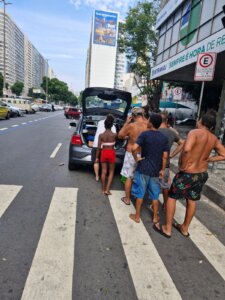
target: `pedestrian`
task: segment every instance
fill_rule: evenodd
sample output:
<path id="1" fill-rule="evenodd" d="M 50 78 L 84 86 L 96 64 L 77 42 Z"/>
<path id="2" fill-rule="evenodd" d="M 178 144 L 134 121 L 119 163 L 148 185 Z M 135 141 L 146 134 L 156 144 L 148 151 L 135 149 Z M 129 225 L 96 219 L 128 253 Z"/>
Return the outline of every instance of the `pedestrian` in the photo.
<path id="1" fill-rule="evenodd" d="M 96 155 L 98 147 L 98 143 L 99 135 L 105 131 L 105 124 L 104 126 L 105 119 L 98 121 L 97 129 L 94 137 L 93 146 L 91 152 L 91 157 L 92 159 L 95 176 L 96 181 L 99 181 L 99 173 L 100 171 L 99 162 L 96 162 Z M 116 128 L 113 124 L 112 128 L 112 132 L 115 133 L 116 133 Z M 109 117 L 109 115 L 113 116 L 110 114 L 108 114 Z"/>
<path id="2" fill-rule="evenodd" d="M 161 115 L 153 113 L 150 115 L 149 124 L 150 130 L 142 132 L 135 143 L 132 148 L 132 152 L 136 162 L 138 162 L 134 177 L 131 194 L 136 198 L 136 214 L 130 214 L 130 218 L 134 221 L 138 223 L 140 222 L 140 214 L 144 196 L 146 192 L 147 192 L 150 199 L 152 199 L 153 207 L 153 224 L 159 222 L 158 209 L 158 203 L 160 188 L 159 178 L 163 178 L 169 153 L 169 147 L 168 140 L 162 133 L 158 131 L 159 126 L 161 125 L 162 119 Z M 141 157 L 136 156 L 141 146 Z"/>
<path id="3" fill-rule="evenodd" d="M 163 178 L 160 181 L 163 197 L 163 206 L 164 210 L 166 209 L 166 205 L 168 197 L 168 194 L 170 186 L 170 169 L 169 171 L 170 165 L 170 158 L 176 157 L 175 156 L 179 153 L 180 153 L 182 149 L 184 144 L 184 140 L 180 138 L 180 136 L 172 129 L 168 128 L 168 121 L 167 114 L 165 113 L 161 113 L 162 121 L 161 126 L 160 124 L 159 131 L 168 138 L 170 152 L 173 144 L 173 143 L 177 143 L 177 146 L 172 153 L 170 153 L 167 163 Z"/>
<path id="4" fill-rule="evenodd" d="M 126 205 L 130 205 L 131 197 L 131 189 L 133 180 L 134 172 L 136 167 L 136 163 L 132 154 L 132 148 L 135 142 L 138 137 L 143 131 L 147 130 L 147 126 L 148 126 L 143 114 L 143 109 L 141 108 L 137 108 L 137 107 L 132 109 L 132 116 L 128 117 L 124 125 L 120 131 L 119 130 L 118 137 L 120 139 L 128 139 L 124 161 L 123 166 L 120 174 L 126 178 L 124 187 L 125 189 L 125 197 L 120 198 Z"/>
<path id="5" fill-rule="evenodd" d="M 209 162 L 213 162 L 225 160 L 225 148 L 217 138 L 211 131 L 214 130 L 216 123 L 216 117 L 215 113 L 209 112 L 203 116 L 197 124 L 197 129 L 191 130 L 188 135 L 180 156 L 179 167 L 179 171 L 175 176 L 169 192 L 169 197 L 167 202 L 166 215 L 166 225 L 155 224 L 154 229 L 161 234 L 168 238 L 171 238 L 172 228 L 173 225 L 184 237 L 189 237 L 189 232 L 188 230 L 196 211 L 196 201 L 200 199 L 202 189 L 208 178 L 207 168 Z M 183 198 L 186 200 L 186 212 L 184 222 L 180 224 L 173 222 L 176 206 L 176 200 Z M 214 156 L 210 156 L 213 149 L 218 153 Z"/>
<path id="6" fill-rule="evenodd" d="M 113 179 L 115 168 L 116 155 L 114 147 L 117 138 L 117 134 L 115 133 L 111 130 L 113 125 L 114 119 L 112 115 L 108 115 L 105 121 L 104 120 L 105 129 L 104 133 L 100 134 L 99 136 L 98 145 L 98 149 L 96 155 L 96 163 L 98 163 L 100 157 L 100 161 L 102 170 L 101 176 L 102 186 L 102 193 L 106 195 L 111 195 L 111 194 L 110 190 Z M 108 179 L 106 184 L 106 178 L 108 172 Z"/>
<path id="7" fill-rule="evenodd" d="M 174 119 L 171 112 L 168 114 L 168 126 L 173 127 L 174 125 Z"/>

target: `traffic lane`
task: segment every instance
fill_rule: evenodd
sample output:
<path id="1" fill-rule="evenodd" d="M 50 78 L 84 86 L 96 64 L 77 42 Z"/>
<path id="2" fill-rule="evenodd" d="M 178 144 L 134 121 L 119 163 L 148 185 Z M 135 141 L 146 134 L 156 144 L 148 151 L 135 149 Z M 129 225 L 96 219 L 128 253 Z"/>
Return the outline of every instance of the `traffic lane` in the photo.
<path id="1" fill-rule="evenodd" d="M 50 118 L 31 123 L 29 126 L 20 127 L 16 127 L 1 134 L 0 135 L 0 149 L 1 161 L 0 163 L 1 175 L 4 170 L 4 177 L 2 176 L 3 181 L 21 184 L 26 184 L 26 181 L 31 177 L 35 176 L 37 168 L 37 166 L 48 164 L 51 162 L 50 156 L 58 144 L 61 143 L 66 146 L 69 144 L 70 137 L 68 127 L 69 125 L 66 119 L 64 119 L 62 114 L 56 115 Z M 68 151 L 62 147 L 63 148 L 58 151 Z"/>
<path id="2" fill-rule="evenodd" d="M 75 251 L 74 294 L 79 295 L 88 295 L 87 291 L 91 292 L 97 300 L 99 295 L 109 295 L 109 299 L 113 297 L 117 299 L 123 299 L 128 296 L 131 299 L 136 299 L 136 295 L 134 289 L 116 227 L 113 219 L 112 212 L 108 204 L 108 198 L 101 195 L 101 185 L 95 181 L 92 168 L 88 167 L 81 168 L 78 172 L 69 172 L 67 167 L 69 141 L 71 133 L 68 129 L 69 123 L 57 119 L 56 122 L 51 121 L 48 125 L 49 131 L 47 137 L 52 136 L 53 132 L 57 131 L 56 136 L 63 140 L 62 135 L 68 141 L 65 145 L 65 149 L 61 148 L 54 159 L 46 158 L 41 155 L 37 157 L 36 153 L 32 153 L 36 148 L 32 148 L 25 154 L 29 153 L 38 158 L 42 159 L 44 163 L 37 163 L 35 171 L 31 174 L 27 174 L 27 165 L 22 169 L 15 166 L 14 171 L 20 176 L 10 180 L 11 173 L 4 178 L 4 182 L 15 184 L 15 179 L 17 184 L 24 184 L 23 188 L 13 203 L 1 219 L 1 226 L 4 230 L 1 233 L 0 243 L 2 252 L 10 264 L 6 263 L 3 270 L 2 274 L 4 274 L 2 290 L 6 293 L 10 290 L 15 299 L 20 298 L 24 284 L 32 262 L 35 249 L 39 240 L 41 231 L 50 205 L 51 199 L 55 186 L 79 187 L 78 198 L 77 225 L 76 235 L 77 245 Z M 84 268 L 84 262 L 88 263 L 90 273 L 83 272 Z M 119 175 L 114 182 L 114 188 L 119 188 Z M 91 231 L 88 229 L 91 224 Z M 92 275 L 95 269 L 95 276 Z M 36 143 L 33 139 L 31 143 Z"/>
<path id="3" fill-rule="evenodd" d="M 24 116 L 19 117 L 15 117 L 11 118 L 8 120 L 0 120 L 0 129 L 3 128 L 9 128 L 13 125 L 20 125 L 29 121 L 46 117 L 60 114 L 64 114 L 62 113 L 64 112 L 58 111 L 54 112 L 37 112 L 34 114 L 24 114 Z"/>

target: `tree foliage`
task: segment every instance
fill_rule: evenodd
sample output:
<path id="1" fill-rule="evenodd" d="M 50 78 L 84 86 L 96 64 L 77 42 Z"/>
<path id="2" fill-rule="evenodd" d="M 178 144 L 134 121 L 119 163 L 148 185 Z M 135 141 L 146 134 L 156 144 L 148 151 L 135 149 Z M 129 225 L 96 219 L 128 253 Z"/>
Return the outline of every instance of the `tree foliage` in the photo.
<path id="1" fill-rule="evenodd" d="M 24 83 L 19 81 L 16 81 L 11 87 L 12 92 L 18 96 L 20 96 L 22 92 L 24 87 Z"/>
<path id="2" fill-rule="evenodd" d="M 57 101 L 62 101 L 65 103 L 69 103 L 69 104 L 74 106 L 78 104 L 78 100 L 76 96 L 70 91 L 69 90 L 68 86 L 65 82 L 61 81 L 56 78 L 54 78 L 50 79 L 45 76 L 44 78 L 43 76 L 43 81 L 41 85 L 41 86 L 45 92 L 45 94 L 47 90 L 49 101 L 54 101 L 59 102 Z"/>
<path id="3" fill-rule="evenodd" d="M 151 107 L 154 108 L 158 106 L 157 99 L 160 88 L 159 82 L 150 80 L 151 69 L 155 63 L 157 46 L 157 36 L 155 28 L 156 17 L 158 16 L 160 1 L 156 0 L 149 1 L 143 0 L 145 1 L 138 1 L 136 7 L 130 8 L 126 17 L 125 22 L 120 24 L 120 37 L 118 42 L 120 51 L 125 52 L 131 70 L 136 75 L 135 80 L 141 94 L 146 94 Z"/>

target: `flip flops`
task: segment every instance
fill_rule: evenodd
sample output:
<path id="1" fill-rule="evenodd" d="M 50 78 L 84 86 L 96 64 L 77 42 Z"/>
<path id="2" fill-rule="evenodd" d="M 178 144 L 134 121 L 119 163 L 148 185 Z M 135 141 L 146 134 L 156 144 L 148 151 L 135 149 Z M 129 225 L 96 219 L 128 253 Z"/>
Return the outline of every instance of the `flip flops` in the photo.
<path id="1" fill-rule="evenodd" d="M 181 224 L 179 224 L 175 222 L 172 224 L 175 229 L 183 236 L 187 238 L 191 235 L 189 233 L 185 234 L 182 232 L 181 228 Z"/>
<path id="2" fill-rule="evenodd" d="M 153 224 L 153 229 L 157 232 L 163 236 L 167 238 L 171 238 L 171 235 L 169 235 L 164 232 L 161 224 L 158 223 L 160 222 Z M 159 228 L 155 225 L 158 224 L 159 224 L 160 227 Z"/>
<path id="3" fill-rule="evenodd" d="M 125 205 L 130 205 L 130 203 L 125 202 L 126 197 L 122 197 L 121 200 Z"/>

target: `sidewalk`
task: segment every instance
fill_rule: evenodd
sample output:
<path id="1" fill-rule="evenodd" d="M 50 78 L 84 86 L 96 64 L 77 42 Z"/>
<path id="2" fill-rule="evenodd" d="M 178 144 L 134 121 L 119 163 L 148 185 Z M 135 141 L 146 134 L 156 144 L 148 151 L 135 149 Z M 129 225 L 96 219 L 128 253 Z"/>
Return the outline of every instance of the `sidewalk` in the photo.
<path id="1" fill-rule="evenodd" d="M 208 170 L 209 178 L 206 183 L 203 189 L 203 194 L 212 201 L 224 210 L 225 210 L 225 162 L 218 162 L 220 163 L 215 163 L 214 166 L 212 164 L 210 165 Z M 171 160 L 171 171 L 175 172 L 175 174 L 178 170 L 178 159 L 179 155 Z"/>

